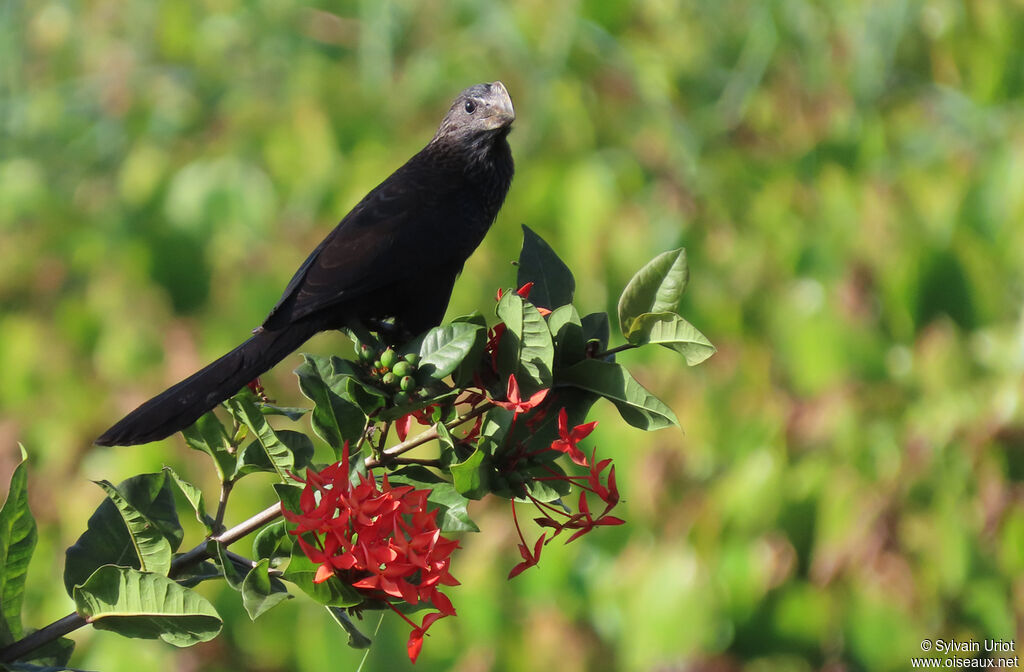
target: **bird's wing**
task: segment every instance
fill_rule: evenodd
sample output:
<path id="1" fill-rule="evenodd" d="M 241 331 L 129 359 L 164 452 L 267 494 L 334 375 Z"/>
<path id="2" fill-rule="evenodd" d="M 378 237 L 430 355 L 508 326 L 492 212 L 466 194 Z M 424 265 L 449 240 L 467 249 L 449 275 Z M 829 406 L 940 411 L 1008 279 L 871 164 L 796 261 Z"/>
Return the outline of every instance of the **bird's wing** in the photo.
<path id="1" fill-rule="evenodd" d="M 453 199 L 454 185 L 436 175 L 419 175 L 416 165 L 411 161 L 368 194 L 313 251 L 294 275 L 264 325 L 269 326 L 276 317 L 294 321 L 343 301 L 349 301 L 387 285 L 394 284 L 424 268 L 424 258 L 442 264 L 447 253 L 440 203 Z"/>

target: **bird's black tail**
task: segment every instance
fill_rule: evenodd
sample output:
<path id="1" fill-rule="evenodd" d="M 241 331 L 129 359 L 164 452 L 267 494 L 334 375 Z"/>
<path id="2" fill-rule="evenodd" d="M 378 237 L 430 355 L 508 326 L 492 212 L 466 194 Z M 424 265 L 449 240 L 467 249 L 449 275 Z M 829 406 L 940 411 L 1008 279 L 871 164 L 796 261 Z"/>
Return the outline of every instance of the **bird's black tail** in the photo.
<path id="1" fill-rule="evenodd" d="M 191 376 L 144 403 L 114 425 L 94 442 L 99 445 L 109 446 L 141 444 L 159 440 L 188 427 L 200 417 L 276 364 L 310 338 L 318 329 L 310 324 L 298 322 L 278 331 L 264 331 L 257 333 L 239 346 Z"/>

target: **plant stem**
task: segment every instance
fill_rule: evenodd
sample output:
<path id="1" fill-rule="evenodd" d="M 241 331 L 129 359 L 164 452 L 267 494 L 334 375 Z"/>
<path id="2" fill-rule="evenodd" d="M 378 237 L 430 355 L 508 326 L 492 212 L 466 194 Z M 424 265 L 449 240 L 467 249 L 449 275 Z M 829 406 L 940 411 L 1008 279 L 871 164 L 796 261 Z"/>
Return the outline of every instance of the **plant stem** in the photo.
<path id="1" fill-rule="evenodd" d="M 222 481 L 217 509 L 212 530 L 215 534 L 223 531 L 223 522 L 226 511 L 227 500 L 235 482 L 230 479 Z"/>
<path id="2" fill-rule="evenodd" d="M 439 437 L 436 425 L 414 437 L 381 452 L 381 459 L 369 457 L 364 461 L 367 468 L 377 467 L 389 462 L 395 457 Z M 475 408 L 445 425 L 449 429 L 456 427 L 484 413 L 490 408 L 491 404 L 484 404 Z"/>
<path id="3" fill-rule="evenodd" d="M 638 345 L 627 343 L 596 354 L 591 357 L 594 359 L 603 359 L 611 355 L 627 350 L 639 347 Z"/>

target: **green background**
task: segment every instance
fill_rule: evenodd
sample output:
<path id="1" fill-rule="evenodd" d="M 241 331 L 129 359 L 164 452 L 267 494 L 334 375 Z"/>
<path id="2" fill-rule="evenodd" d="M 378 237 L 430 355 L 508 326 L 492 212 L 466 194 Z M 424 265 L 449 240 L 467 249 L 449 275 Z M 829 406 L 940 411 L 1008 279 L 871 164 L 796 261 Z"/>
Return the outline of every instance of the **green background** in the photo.
<path id="1" fill-rule="evenodd" d="M 692 278 L 681 311 L 719 347 L 718 355 L 692 370 L 666 349 L 621 354 L 636 376 L 675 409 L 685 430 L 643 434 L 626 426 L 607 402 L 595 409 L 601 424 L 586 444 L 616 459 L 628 525 L 596 532 L 569 546 L 549 545 L 541 564 L 509 584 L 504 575 L 519 560 L 507 503 L 492 500 L 471 509 L 483 532 L 465 538 L 452 570 L 463 584 L 449 592 L 460 614 L 433 627 L 417 670 L 907 670 L 922 638 L 1020 638 L 1024 599 L 1024 314 L 1024 5 L 1013 1 L 797 0 L 425 2 L 58 1 L 1 0 L 0 27 L 0 475 L 5 484 L 23 442 L 30 454 L 30 496 L 43 533 L 29 577 L 25 621 L 36 628 L 71 611 L 60 585 L 64 548 L 76 539 L 103 494 L 89 479 L 122 479 L 169 463 L 210 489 L 212 469 L 177 438 L 145 447 L 97 449 L 89 441 L 130 408 L 241 341 L 265 314 L 308 251 L 360 197 L 426 143 L 455 93 L 477 81 L 503 80 L 519 113 L 511 139 L 518 172 L 498 221 L 458 281 L 448 317 L 492 307 L 495 288 L 512 285 L 522 222 L 542 234 L 576 272 L 580 311 L 610 310 L 632 272 L 660 251 L 687 246 Z M 93 670 L 346 670 L 361 659 L 322 610 L 300 597 L 250 623 L 234 593 L 204 586 L 228 622 L 221 638 L 187 650 L 82 629 L 73 665 Z M 407 669 L 404 623 L 386 617 L 364 670 Z M 271 502 L 270 480 L 255 477 L 236 494 L 227 519 L 235 523 Z M 296 354 L 265 379 L 281 403 L 301 403 L 293 375 Z M 341 336 L 326 333 L 305 346 L 309 351 L 349 353 Z"/>

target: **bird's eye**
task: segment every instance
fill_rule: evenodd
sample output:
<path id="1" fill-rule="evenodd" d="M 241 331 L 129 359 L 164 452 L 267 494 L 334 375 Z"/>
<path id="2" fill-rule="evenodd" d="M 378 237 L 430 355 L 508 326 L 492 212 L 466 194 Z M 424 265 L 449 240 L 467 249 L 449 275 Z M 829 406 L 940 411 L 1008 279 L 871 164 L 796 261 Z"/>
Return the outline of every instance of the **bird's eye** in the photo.
<path id="1" fill-rule="evenodd" d="M 475 101 L 470 100 L 465 103 L 464 110 L 469 114 L 473 114 L 477 107 Z"/>

